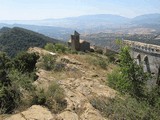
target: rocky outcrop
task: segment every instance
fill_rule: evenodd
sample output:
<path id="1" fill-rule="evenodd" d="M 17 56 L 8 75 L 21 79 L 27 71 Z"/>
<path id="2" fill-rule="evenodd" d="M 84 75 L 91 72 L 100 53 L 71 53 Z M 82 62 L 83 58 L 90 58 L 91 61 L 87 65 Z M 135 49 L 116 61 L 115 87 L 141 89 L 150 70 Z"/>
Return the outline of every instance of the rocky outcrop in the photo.
<path id="1" fill-rule="evenodd" d="M 52 114 L 48 109 L 41 106 L 35 105 L 29 108 L 29 109 L 23 112 L 13 115 L 11 117 L 4 119 L 7 120 L 55 120 L 55 115 Z"/>
<path id="2" fill-rule="evenodd" d="M 33 52 L 38 54 L 41 55 L 49 54 L 54 56 L 55 54 L 56 56 L 56 53 L 50 52 L 41 48 L 35 47 L 31 48 L 30 47 L 28 51 L 29 53 L 33 53 Z"/>
<path id="3" fill-rule="evenodd" d="M 34 82 L 34 85 L 39 86 L 37 87 L 47 88 L 52 81 L 57 81 L 60 86 L 64 89 L 66 95 L 65 100 L 67 101 L 67 105 L 66 109 L 65 109 L 59 113 L 55 114 L 53 114 L 47 109 L 43 107 L 39 106 L 33 106 L 27 110 L 18 114 L 17 114 L 5 119 L 6 120 L 105 120 L 107 119 L 103 117 L 98 110 L 94 108 L 90 102 L 90 99 L 97 97 L 114 98 L 117 92 L 105 85 L 104 81 L 106 80 L 106 76 L 107 70 L 103 70 L 98 68 L 95 67 L 97 66 L 90 66 L 90 64 L 82 60 L 85 58 L 79 58 L 85 56 L 71 55 L 64 55 L 62 56 L 57 56 L 60 58 L 57 58 L 67 66 L 67 70 L 59 73 L 57 72 L 46 71 L 42 69 L 37 70 L 37 75 L 39 76 L 38 80 Z M 41 51 L 41 49 L 36 49 L 37 52 L 41 52 L 38 54 L 46 53 L 46 51 Z M 30 51 L 35 51 L 32 49 L 30 49 Z"/>
<path id="4" fill-rule="evenodd" d="M 64 111 L 66 112 L 62 112 L 62 113 L 58 115 L 58 118 L 64 120 L 79 120 L 79 118 L 77 114 L 73 112 L 69 111 Z"/>

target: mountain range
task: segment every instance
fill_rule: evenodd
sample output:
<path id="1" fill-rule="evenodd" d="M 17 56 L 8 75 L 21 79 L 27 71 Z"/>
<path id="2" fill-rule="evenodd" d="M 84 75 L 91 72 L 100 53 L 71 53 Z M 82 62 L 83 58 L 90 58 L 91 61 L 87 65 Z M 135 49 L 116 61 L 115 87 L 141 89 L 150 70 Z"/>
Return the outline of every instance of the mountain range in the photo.
<path id="1" fill-rule="evenodd" d="M 74 30 L 78 30 L 81 34 L 87 34 L 104 32 L 109 33 L 115 33 L 117 32 L 125 34 L 136 33 L 143 33 L 160 32 L 160 14 L 156 13 L 154 14 L 148 14 L 139 16 L 132 18 L 128 18 L 117 15 L 107 14 L 106 14 L 86 15 L 77 17 L 73 17 L 57 19 L 34 20 L 12 20 L 0 21 L 0 28 L 5 26 L 8 27 L 20 27 L 35 31 L 36 32 L 43 34 L 50 37 L 56 38 L 62 40 L 68 40 L 68 39 L 70 35 Z"/>
<path id="2" fill-rule="evenodd" d="M 132 18 L 128 18 L 117 15 L 107 14 L 103 14 L 89 15 L 85 15 L 77 17 L 73 17 L 57 19 L 53 19 L 37 20 L 8 20 L 0 21 L 0 23 L 15 24 L 27 24 L 32 25 L 49 26 L 53 26 L 69 28 L 86 28 L 92 26 L 96 27 L 97 26 L 108 25 L 112 25 L 107 27 L 109 27 L 118 25 L 131 24 L 136 24 L 134 25 L 143 24 L 160 24 L 160 14 L 156 13 L 154 14 L 147 14 L 139 16 Z"/>

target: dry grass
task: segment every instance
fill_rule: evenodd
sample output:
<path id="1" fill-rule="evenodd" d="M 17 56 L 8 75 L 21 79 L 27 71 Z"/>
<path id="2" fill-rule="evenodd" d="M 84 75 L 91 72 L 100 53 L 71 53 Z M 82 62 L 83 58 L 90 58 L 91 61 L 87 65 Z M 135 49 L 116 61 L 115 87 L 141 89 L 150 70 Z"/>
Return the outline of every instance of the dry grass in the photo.
<path id="1" fill-rule="evenodd" d="M 85 76 L 84 72 L 87 71 L 87 73 L 96 74 L 100 75 L 101 76 L 106 77 L 106 74 L 111 73 L 109 72 L 113 71 L 111 70 L 117 66 L 110 63 L 109 65 L 109 63 L 107 64 L 106 69 L 104 69 L 96 63 L 97 61 L 102 60 L 100 59 L 102 58 L 98 58 L 100 57 L 96 55 L 87 54 L 81 55 L 73 54 L 75 55 L 71 54 L 68 54 L 68 57 L 71 58 L 75 59 L 75 60 L 80 62 L 81 63 L 83 64 L 79 66 L 76 67 L 80 70 L 76 71 L 66 71 L 65 73 L 69 78 L 72 77 L 79 78 L 77 77 Z M 102 59 L 107 61 L 105 62 L 107 63 L 108 62 L 107 59 L 107 57 L 105 56 L 100 56 L 101 57 L 105 57 L 103 58 Z"/>
<path id="2" fill-rule="evenodd" d="M 73 64 L 67 63 L 63 63 L 66 64 L 65 69 L 61 71 L 44 71 L 44 73 L 42 72 L 40 76 L 42 79 L 45 75 L 46 76 L 48 77 L 43 79 L 47 79 L 45 80 L 49 79 L 55 81 L 64 80 L 68 78 L 75 78 L 75 79 L 83 77 L 90 77 L 96 75 L 97 75 L 105 79 L 106 79 L 106 75 L 112 71 L 112 69 L 116 67 L 116 65 L 111 64 L 113 63 L 107 64 L 106 69 L 104 69 L 96 63 L 98 61 L 102 59 L 107 61 L 108 63 L 107 58 L 106 56 L 98 55 L 87 54 L 89 53 L 81 55 L 79 54 L 68 54 L 62 55 L 64 54 L 58 54 L 57 57 L 57 62 L 62 62 L 61 59 L 62 58 L 65 56 L 71 60 L 71 61 L 74 60 L 82 64 L 80 65 Z"/>
<path id="3" fill-rule="evenodd" d="M 80 78 L 84 75 L 80 72 L 82 71 L 64 71 L 60 72 L 52 72 L 52 77 L 53 75 L 54 79 L 58 80 L 62 80 L 68 78 Z"/>

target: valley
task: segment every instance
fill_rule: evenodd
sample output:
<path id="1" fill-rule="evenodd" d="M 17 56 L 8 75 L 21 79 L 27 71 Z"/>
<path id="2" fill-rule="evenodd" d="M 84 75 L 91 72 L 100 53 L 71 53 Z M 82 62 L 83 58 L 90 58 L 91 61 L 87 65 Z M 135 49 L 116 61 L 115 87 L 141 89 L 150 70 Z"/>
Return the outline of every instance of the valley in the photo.
<path id="1" fill-rule="evenodd" d="M 109 14 L 104 14 L 86 15 L 82 16 L 65 18 L 57 19 L 34 20 L 27 20 L 23 21 L 23 20 L 12 21 L 6 20 L 0 21 L 0 28 L 4 27 L 8 27 L 12 28 L 15 27 L 19 27 L 31 30 L 47 36 L 61 40 L 66 41 L 70 38 L 70 34 L 75 30 L 79 31 L 82 35 L 94 34 L 103 33 L 124 34 L 132 34 L 130 35 L 139 34 L 159 34 L 160 32 L 160 23 L 159 25 L 160 14 L 147 14 L 139 16 L 132 18 L 128 18 L 117 15 Z"/>

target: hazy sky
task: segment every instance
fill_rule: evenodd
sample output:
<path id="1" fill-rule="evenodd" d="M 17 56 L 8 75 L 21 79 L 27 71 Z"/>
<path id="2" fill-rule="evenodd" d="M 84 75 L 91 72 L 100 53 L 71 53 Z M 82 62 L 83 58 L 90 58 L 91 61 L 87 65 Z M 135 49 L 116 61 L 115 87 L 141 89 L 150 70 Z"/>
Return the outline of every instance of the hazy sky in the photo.
<path id="1" fill-rule="evenodd" d="M 128 17 L 132 17 L 143 14 L 154 13 L 160 13 L 160 0 L 0 0 L 0 20 L 31 20 L 53 18 L 59 18 L 77 16 L 91 14 L 115 14 Z"/>

